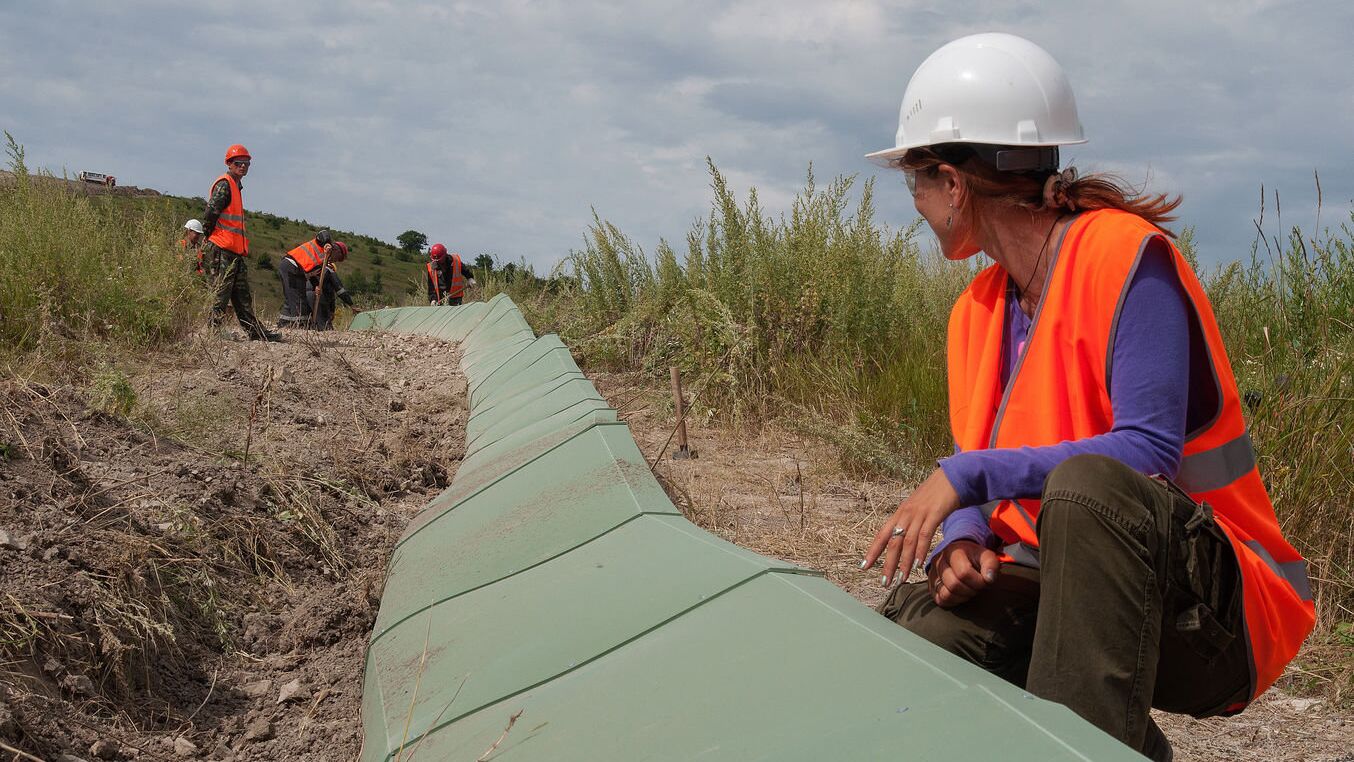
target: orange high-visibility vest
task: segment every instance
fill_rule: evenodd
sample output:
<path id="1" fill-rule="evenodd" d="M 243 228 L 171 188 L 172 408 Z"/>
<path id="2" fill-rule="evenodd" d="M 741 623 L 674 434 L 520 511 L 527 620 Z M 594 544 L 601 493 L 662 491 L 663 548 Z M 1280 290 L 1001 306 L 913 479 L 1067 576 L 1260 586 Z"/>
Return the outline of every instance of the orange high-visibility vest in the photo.
<path id="1" fill-rule="evenodd" d="M 1251 651 L 1254 700 L 1280 675 L 1314 625 L 1315 612 L 1303 558 L 1284 538 L 1256 464 L 1233 372 L 1210 304 L 1191 267 L 1159 229 L 1137 216 L 1115 209 L 1084 213 L 1070 223 L 1055 253 L 1049 285 L 1035 314 L 1026 345 L 1004 391 L 1000 386 L 1008 274 L 996 264 L 980 273 L 960 297 L 951 314 L 948 335 L 948 379 L 952 435 L 961 450 L 1046 446 L 1108 433 L 1114 424 L 1109 394 L 1113 343 L 1123 297 L 1149 241 L 1166 243 L 1200 329 L 1212 372 L 1209 378 L 1191 378 L 1191 384 L 1209 384 L 1218 403 L 1215 417 L 1186 434 L 1181 464 L 1173 479 L 1197 501 L 1208 503 L 1233 546 L 1242 579 L 1244 624 Z M 1012 554 L 1039 546 L 1035 526 L 1040 502 L 1021 498 L 984 506 L 991 527 Z"/>
<path id="2" fill-rule="evenodd" d="M 452 277 L 450 285 L 448 289 L 448 296 L 454 298 L 463 296 L 465 289 L 465 279 L 463 274 L 461 257 L 456 252 L 449 255 L 452 261 L 452 265 L 451 269 Z"/>
<path id="3" fill-rule="evenodd" d="M 230 174 L 223 174 L 213 182 L 212 188 L 223 179 L 229 183 L 231 191 L 231 200 L 228 206 L 219 216 L 214 229 L 208 240 L 220 248 L 244 256 L 248 255 L 248 241 L 245 230 L 244 212 L 240 188 L 236 180 Z"/>
<path id="4" fill-rule="evenodd" d="M 308 275 L 317 270 L 323 262 L 324 256 L 323 249 L 314 238 L 289 251 L 287 256 L 294 260 L 304 273 Z"/>

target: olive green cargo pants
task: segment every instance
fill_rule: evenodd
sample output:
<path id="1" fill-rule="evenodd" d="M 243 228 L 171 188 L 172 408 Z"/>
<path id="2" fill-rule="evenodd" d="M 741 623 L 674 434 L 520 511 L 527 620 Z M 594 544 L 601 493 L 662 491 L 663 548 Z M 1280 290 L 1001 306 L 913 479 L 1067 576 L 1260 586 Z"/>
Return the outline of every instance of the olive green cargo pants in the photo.
<path id="1" fill-rule="evenodd" d="M 204 263 L 208 263 L 213 292 L 213 302 L 211 310 L 212 325 L 219 325 L 224 316 L 227 305 L 232 307 L 240 325 L 250 338 L 263 338 L 268 332 L 258 320 L 253 310 L 252 293 L 248 279 L 246 258 L 233 252 L 221 249 L 209 241 L 203 245 Z"/>
<path id="2" fill-rule="evenodd" d="M 1149 707 L 1201 717 L 1217 714 L 1250 696 L 1252 679 L 1242 612 L 1241 587 L 1234 552 L 1207 505 L 1198 505 L 1176 486 L 1142 475 L 1110 458 L 1085 455 L 1071 458 L 1047 476 L 1037 525 L 1040 569 L 1004 564 L 995 582 L 976 597 L 949 610 L 936 605 L 926 582 L 899 585 L 879 607 L 880 613 L 934 643 L 1043 698 L 1063 704 L 1124 743 L 1154 759 L 1171 759 L 1171 748 L 1149 715 Z"/>

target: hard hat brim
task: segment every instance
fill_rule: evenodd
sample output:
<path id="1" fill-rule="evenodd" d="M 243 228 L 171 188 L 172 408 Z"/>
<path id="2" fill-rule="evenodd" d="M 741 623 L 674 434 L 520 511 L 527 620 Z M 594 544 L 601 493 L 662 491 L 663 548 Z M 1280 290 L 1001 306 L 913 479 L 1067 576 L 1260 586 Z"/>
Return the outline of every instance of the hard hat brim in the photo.
<path id="1" fill-rule="evenodd" d="M 910 149 L 942 144 L 960 144 L 999 145 L 985 141 L 957 139 L 951 140 L 928 142 L 923 142 L 885 149 L 865 154 L 864 158 L 872 163 L 885 168 L 892 168 L 897 160 L 902 158 Z M 1089 141 L 1085 137 L 1075 140 L 1063 140 L 1001 144 L 1015 148 L 1028 148 L 1049 147 L 1084 144 Z"/>

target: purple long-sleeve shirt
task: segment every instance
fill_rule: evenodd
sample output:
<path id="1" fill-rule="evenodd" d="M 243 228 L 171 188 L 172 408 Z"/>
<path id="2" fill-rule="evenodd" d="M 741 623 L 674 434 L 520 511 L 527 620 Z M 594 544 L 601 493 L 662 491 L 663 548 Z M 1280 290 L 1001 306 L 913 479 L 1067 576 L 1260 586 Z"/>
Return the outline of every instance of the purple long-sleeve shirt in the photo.
<path id="1" fill-rule="evenodd" d="M 941 460 L 938 464 L 959 495 L 961 507 L 943 521 L 943 539 L 931 557 L 951 542 L 964 538 L 992 548 L 998 543 L 979 507 L 992 500 L 1039 497 L 1047 473 L 1063 461 L 1077 454 L 1099 454 L 1114 458 L 1142 473 L 1175 475 L 1180 462 L 1186 426 L 1190 364 L 1189 310 L 1187 298 L 1164 243 L 1149 245 L 1128 289 L 1113 342 L 1113 372 L 1109 389 L 1114 421 L 1109 433 L 1048 446 L 968 451 Z M 1009 299 L 1004 331 L 1003 389 L 1027 340 L 1031 323 L 1013 294 Z"/>

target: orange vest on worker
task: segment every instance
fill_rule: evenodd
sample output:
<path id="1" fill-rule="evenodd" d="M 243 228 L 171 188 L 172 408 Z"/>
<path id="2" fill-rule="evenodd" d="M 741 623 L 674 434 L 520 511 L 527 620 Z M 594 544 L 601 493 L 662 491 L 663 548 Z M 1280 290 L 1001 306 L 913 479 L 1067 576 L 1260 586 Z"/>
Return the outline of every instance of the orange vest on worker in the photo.
<path id="1" fill-rule="evenodd" d="M 454 298 L 460 297 L 464 295 L 465 287 L 465 280 L 462 268 L 462 262 L 459 254 L 453 253 L 449 255 L 452 263 L 451 267 L 452 279 L 448 291 L 448 296 Z"/>
<path id="2" fill-rule="evenodd" d="M 452 298 L 464 296 L 465 280 L 463 273 L 462 264 L 459 254 L 450 254 L 451 260 L 451 271 L 452 275 L 450 284 L 446 287 L 441 284 L 435 263 L 431 261 L 425 265 L 430 280 L 434 285 L 434 291 L 439 299 L 444 295 Z"/>
<path id="3" fill-rule="evenodd" d="M 323 263 L 324 259 L 323 249 L 314 238 L 289 251 L 287 256 L 294 260 L 304 273 L 308 275 L 319 269 Z"/>
<path id="4" fill-rule="evenodd" d="M 1210 304 L 1191 267 L 1159 229 L 1135 215 L 1114 209 L 1084 213 L 1070 223 L 1054 256 L 1052 275 L 1032 324 L 1023 355 L 1004 389 L 1000 381 L 1009 275 L 996 264 L 980 273 L 954 306 L 948 326 L 948 373 L 951 429 L 961 450 L 1046 446 L 1108 433 L 1114 424 L 1109 394 L 1113 343 L 1121 301 L 1148 241 L 1156 239 L 1166 242 L 1203 336 L 1212 376 L 1191 383 L 1215 383 L 1220 406 L 1214 419 L 1186 435 L 1181 464 L 1173 480 L 1197 501 L 1208 503 L 1233 546 L 1242 578 L 1244 617 L 1254 676 L 1252 699 L 1261 694 L 1281 673 L 1314 625 L 1315 612 L 1303 558 L 1284 538 L 1257 467 L 1232 369 Z M 1039 547 L 1035 526 L 1039 511 L 1039 500 L 1000 501 L 983 507 L 991 527 L 1007 547 L 1006 561 Z"/>
<path id="5" fill-rule="evenodd" d="M 223 179 L 229 183 L 231 191 L 231 200 L 226 209 L 219 215 L 214 229 L 208 240 L 220 248 L 244 256 L 248 254 L 248 241 L 245 230 L 244 212 L 240 187 L 236 180 L 229 174 L 223 174 L 213 182 L 212 188 Z"/>
<path id="6" fill-rule="evenodd" d="M 196 263 L 195 273 L 200 275 L 204 273 L 203 264 L 203 253 L 200 246 L 195 249 Z M 181 258 L 187 255 L 190 247 L 186 239 L 181 239 L 179 243 L 183 251 Z"/>

